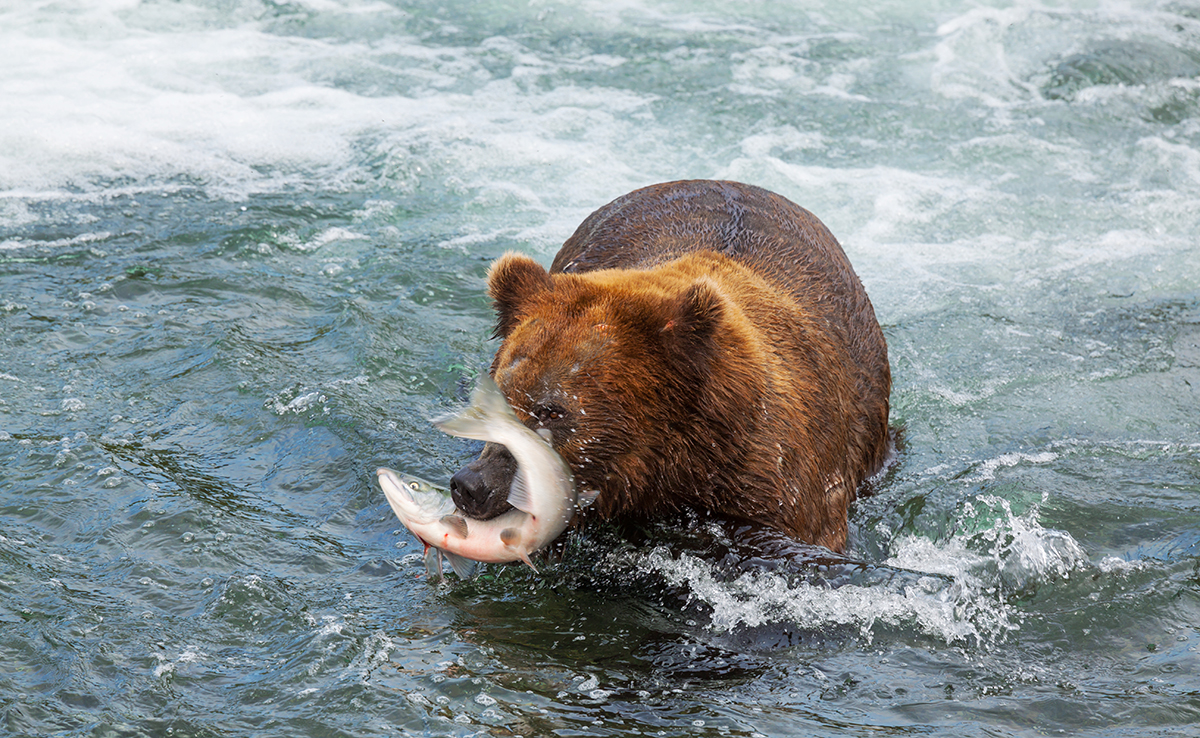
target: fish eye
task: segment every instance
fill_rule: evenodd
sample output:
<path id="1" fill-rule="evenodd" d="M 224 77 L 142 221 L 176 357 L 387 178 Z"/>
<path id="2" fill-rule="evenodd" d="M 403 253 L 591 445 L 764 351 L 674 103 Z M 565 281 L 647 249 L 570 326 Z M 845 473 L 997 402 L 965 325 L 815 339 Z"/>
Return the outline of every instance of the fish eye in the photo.
<path id="1" fill-rule="evenodd" d="M 417 482 L 410 482 L 408 485 L 411 489 L 415 491 L 419 489 L 419 486 Z"/>

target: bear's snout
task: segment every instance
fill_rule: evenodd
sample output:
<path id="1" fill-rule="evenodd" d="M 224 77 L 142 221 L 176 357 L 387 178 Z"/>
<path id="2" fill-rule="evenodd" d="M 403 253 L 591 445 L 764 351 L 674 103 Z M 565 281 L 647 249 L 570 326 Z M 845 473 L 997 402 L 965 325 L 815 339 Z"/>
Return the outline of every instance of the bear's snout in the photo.
<path id="1" fill-rule="evenodd" d="M 482 475 L 467 465 L 452 476 L 450 483 L 452 496 L 458 508 L 472 517 L 479 518 L 484 517 L 478 514 L 478 510 L 483 508 L 491 495 L 491 490 L 484 484 Z"/>
<path id="2" fill-rule="evenodd" d="M 463 467 L 451 477 L 450 486 L 452 498 L 459 509 L 469 517 L 484 521 L 497 516 L 512 508 L 506 500 L 516 471 L 515 460 L 502 445 L 488 443 L 479 457 Z"/>

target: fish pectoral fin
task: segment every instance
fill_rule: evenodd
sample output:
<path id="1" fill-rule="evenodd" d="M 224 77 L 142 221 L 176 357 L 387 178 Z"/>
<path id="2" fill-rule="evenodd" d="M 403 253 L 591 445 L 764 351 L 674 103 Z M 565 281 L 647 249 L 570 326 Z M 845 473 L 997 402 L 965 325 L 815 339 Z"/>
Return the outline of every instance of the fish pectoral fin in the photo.
<path id="1" fill-rule="evenodd" d="M 500 533 L 500 538 L 502 543 L 507 547 L 516 549 L 520 542 L 521 536 L 519 530 L 514 528 L 505 528 Z M 517 548 L 518 558 L 532 569 L 536 573 L 540 573 L 529 557 L 528 552 Z"/>
<path id="2" fill-rule="evenodd" d="M 530 567 L 535 573 L 540 574 L 540 573 L 536 566 L 532 562 L 526 552 L 520 552 L 519 555 L 520 560 Z"/>
<path id="3" fill-rule="evenodd" d="M 533 508 L 533 503 L 531 493 L 531 488 L 524 469 L 519 467 L 514 477 L 507 500 L 507 502 L 515 508 L 524 512 L 530 513 Z"/>
<path id="4" fill-rule="evenodd" d="M 577 509 L 583 509 L 593 504 L 599 495 L 599 490 L 588 490 L 579 492 L 577 498 Z"/>
<path id="5" fill-rule="evenodd" d="M 468 537 L 468 526 L 465 518 L 455 515 L 445 515 L 439 520 L 444 524 L 455 534 L 459 537 L 465 539 Z"/>
<path id="6" fill-rule="evenodd" d="M 467 579 L 474 575 L 477 564 L 477 562 L 452 553 L 448 551 L 441 552 L 449 562 L 456 575 L 463 579 Z"/>
<path id="7" fill-rule="evenodd" d="M 440 550 L 432 546 L 426 545 L 425 549 L 424 560 L 427 577 L 434 577 L 443 578 L 443 574 Z"/>

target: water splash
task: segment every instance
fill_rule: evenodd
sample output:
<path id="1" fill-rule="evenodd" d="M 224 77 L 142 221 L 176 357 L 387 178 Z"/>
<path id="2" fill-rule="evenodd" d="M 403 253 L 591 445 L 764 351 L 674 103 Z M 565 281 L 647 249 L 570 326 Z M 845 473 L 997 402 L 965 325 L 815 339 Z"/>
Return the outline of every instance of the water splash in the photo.
<path id="1" fill-rule="evenodd" d="M 981 577 L 1014 592 L 1029 592 L 1043 583 L 1069 578 L 1073 572 L 1089 565 L 1087 554 L 1068 532 L 1043 527 L 1038 521 L 1040 506 L 1035 504 L 1021 514 L 1014 513 L 1011 501 L 999 496 L 987 493 L 965 504 L 960 514 L 960 528 L 968 531 L 951 540 L 951 545 L 963 545 L 967 551 L 976 553 L 977 561 L 971 570 Z M 979 522 L 990 518 L 992 522 L 984 528 Z"/>
<path id="2" fill-rule="evenodd" d="M 689 552 L 674 554 L 665 546 L 656 547 L 643 557 L 642 568 L 660 576 L 671 586 L 684 589 L 690 602 L 710 610 L 707 628 L 717 633 L 781 623 L 794 624 L 810 630 L 849 626 L 868 644 L 887 629 L 916 631 L 949 644 L 995 646 L 1020 627 L 1024 616 L 1014 600 L 1043 586 L 1069 578 L 1076 571 L 1091 567 L 1085 552 L 1068 532 L 1043 527 L 1038 521 L 1039 507 L 1035 504 L 1018 514 L 1007 499 L 988 493 L 963 504 L 950 537 L 939 541 L 916 535 L 900 535 L 892 542 L 890 556 L 881 567 L 847 561 L 837 576 L 830 576 L 839 566 L 810 564 L 808 572 L 770 562 L 731 575 L 725 562 Z"/>
<path id="3" fill-rule="evenodd" d="M 709 629 L 718 632 L 784 622 L 800 624 L 807 628 L 822 628 L 832 626 L 853 626 L 869 644 L 878 625 L 912 627 L 951 643 L 982 639 L 994 640 L 996 634 L 987 631 L 1003 632 L 1009 625 L 1007 613 L 1000 609 L 990 620 L 994 623 L 972 622 L 971 615 L 983 610 L 974 600 L 973 591 L 957 582 L 947 588 L 941 579 L 934 577 L 919 577 L 909 584 L 894 588 L 850 584 L 834 588 L 815 585 L 806 581 L 794 583 L 778 572 L 746 572 L 731 580 L 724 579 L 713 563 L 689 554 L 674 558 L 660 547 L 646 556 L 645 564 L 674 586 L 686 587 L 692 600 L 706 603 L 712 610 Z"/>

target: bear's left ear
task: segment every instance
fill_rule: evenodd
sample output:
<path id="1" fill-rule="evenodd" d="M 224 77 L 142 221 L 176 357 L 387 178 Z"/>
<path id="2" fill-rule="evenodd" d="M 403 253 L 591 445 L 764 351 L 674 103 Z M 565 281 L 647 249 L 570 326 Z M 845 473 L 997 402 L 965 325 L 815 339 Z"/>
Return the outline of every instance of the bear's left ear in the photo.
<path id="1" fill-rule="evenodd" d="M 704 277 L 691 285 L 673 300 L 668 311 L 669 318 L 662 329 L 667 344 L 689 363 L 699 366 L 704 364 L 712 353 L 715 335 L 725 315 L 725 299 L 711 280 Z"/>
<path id="2" fill-rule="evenodd" d="M 539 293 L 554 288 L 550 276 L 544 268 L 528 256 L 510 250 L 493 263 L 488 272 L 488 291 L 497 314 L 497 322 L 494 337 L 506 338 L 519 322 L 522 307 L 531 298 Z"/>

